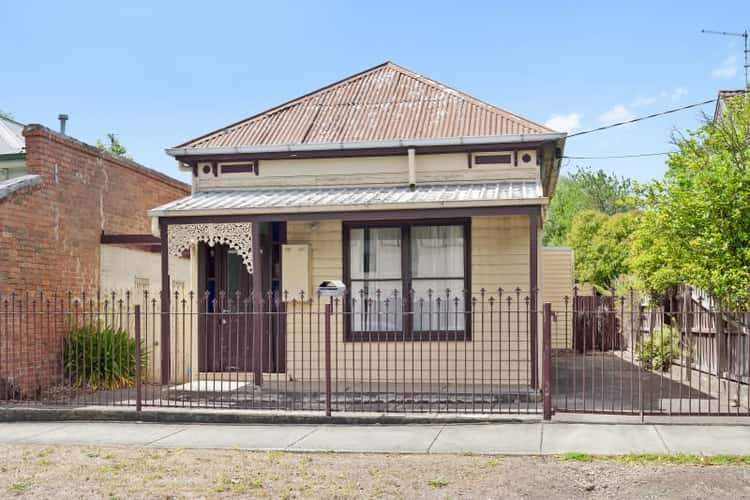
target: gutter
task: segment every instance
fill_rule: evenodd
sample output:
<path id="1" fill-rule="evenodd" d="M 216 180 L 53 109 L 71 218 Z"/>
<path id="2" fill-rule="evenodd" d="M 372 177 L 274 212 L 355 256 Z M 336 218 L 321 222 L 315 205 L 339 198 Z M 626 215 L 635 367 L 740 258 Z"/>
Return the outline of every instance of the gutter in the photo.
<path id="1" fill-rule="evenodd" d="M 549 198 L 543 197 L 479 201 L 459 201 L 383 203 L 365 203 L 346 205 L 327 206 L 323 207 L 314 205 L 289 207 L 212 208 L 174 209 L 159 207 L 148 211 L 147 214 L 153 221 L 161 217 L 175 217 L 173 218 L 197 216 L 244 215 L 251 216 L 256 215 L 281 216 L 292 214 L 300 215 L 305 214 L 311 214 L 319 216 L 323 213 L 332 218 L 339 213 L 382 211 L 400 211 L 434 209 L 475 209 L 518 206 L 539 206 L 546 207 L 549 203 Z"/>
<path id="2" fill-rule="evenodd" d="M 174 157 L 181 156 L 196 156 L 238 154 L 278 153 L 288 153 L 312 151 L 343 151 L 363 149 L 408 148 L 431 146 L 471 146 L 493 144 L 514 144 L 539 141 L 557 141 L 564 140 L 567 135 L 566 133 L 543 133 L 539 134 L 504 135 L 496 136 L 472 136 L 420 139 L 406 139 L 379 141 L 344 142 L 334 143 L 257 145 L 251 146 L 213 147 L 204 148 L 198 147 L 181 147 L 165 149 L 167 154 Z"/>
<path id="3" fill-rule="evenodd" d="M 17 152 L 19 153 L 14 153 L 0 154 L 0 162 L 5 161 L 11 161 L 24 160 L 26 155 L 24 152 Z"/>

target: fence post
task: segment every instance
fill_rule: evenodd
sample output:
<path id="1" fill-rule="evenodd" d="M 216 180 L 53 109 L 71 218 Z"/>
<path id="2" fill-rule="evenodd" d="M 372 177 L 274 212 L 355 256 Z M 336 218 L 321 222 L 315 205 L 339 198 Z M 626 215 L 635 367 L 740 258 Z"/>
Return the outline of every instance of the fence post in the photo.
<path id="1" fill-rule="evenodd" d="M 542 338 L 543 344 L 543 371 L 542 375 L 543 381 L 543 420 L 551 420 L 552 414 L 551 387 L 551 324 L 552 318 L 551 303 L 544 303 L 543 308 L 543 334 Z"/>
<path id="2" fill-rule="evenodd" d="M 141 363 L 141 306 L 137 303 L 134 307 L 135 337 L 135 367 L 136 389 L 136 413 L 140 418 L 142 407 L 142 396 Z"/>
<path id="3" fill-rule="evenodd" d="M 325 410 L 327 418 L 331 416 L 331 327 L 332 303 L 325 304 L 325 335 L 324 339 L 325 347 Z"/>
<path id="4" fill-rule="evenodd" d="M 263 385 L 263 330 L 264 326 L 262 293 L 253 291 L 252 334 L 253 341 L 252 348 L 252 362 L 254 385 L 259 387 Z"/>

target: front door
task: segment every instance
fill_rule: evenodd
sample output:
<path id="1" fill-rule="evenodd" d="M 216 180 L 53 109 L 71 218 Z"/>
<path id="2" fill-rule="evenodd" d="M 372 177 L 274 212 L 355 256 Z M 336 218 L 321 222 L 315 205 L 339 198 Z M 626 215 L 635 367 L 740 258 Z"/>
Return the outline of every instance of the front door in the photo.
<path id="1" fill-rule="evenodd" d="M 205 372 L 245 372 L 251 370 L 252 340 L 252 303 L 251 299 L 252 285 L 252 278 L 238 253 L 226 245 L 216 245 L 212 247 L 202 244 L 199 250 L 199 271 L 203 282 L 201 288 L 204 292 L 201 298 L 199 322 L 199 370 Z"/>
<path id="2" fill-rule="evenodd" d="M 262 228 L 260 245 L 262 258 L 253 271 L 262 273 L 264 287 L 262 311 L 254 312 L 253 291 L 253 279 L 237 252 L 226 245 L 209 246 L 205 244 L 199 245 L 199 289 L 204 292 L 201 297 L 199 320 L 199 370 L 203 372 L 252 372 L 253 314 L 263 314 L 261 338 L 261 355 L 264 372 L 284 372 L 286 363 L 286 325 L 283 300 L 280 289 L 281 277 L 281 245 L 286 242 L 286 227 L 284 223 L 271 223 Z"/>

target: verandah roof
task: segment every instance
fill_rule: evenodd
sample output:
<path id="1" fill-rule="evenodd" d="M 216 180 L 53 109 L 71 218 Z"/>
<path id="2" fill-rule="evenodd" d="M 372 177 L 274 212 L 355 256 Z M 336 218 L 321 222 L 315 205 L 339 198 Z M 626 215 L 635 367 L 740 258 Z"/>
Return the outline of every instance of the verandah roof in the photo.
<path id="1" fill-rule="evenodd" d="M 504 182 L 434 185 L 418 185 L 413 191 L 406 186 L 381 186 L 361 187 L 357 186 L 294 188 L 270 188 L 227 191 L 213 191 L 199 192 L 156 208 L 150 211 L 149 215 L 157 217 L 186 215 L 255 212 L 260 210 L 274 212 L 299 211 L 304 210 L 327 211 L 362 210 L 381 208 L 414 208 L 482 205 L 518 204 L 525 201 L 529 204 L 538 204 L 546 202 L 540 182 L 508 181 Z"/>

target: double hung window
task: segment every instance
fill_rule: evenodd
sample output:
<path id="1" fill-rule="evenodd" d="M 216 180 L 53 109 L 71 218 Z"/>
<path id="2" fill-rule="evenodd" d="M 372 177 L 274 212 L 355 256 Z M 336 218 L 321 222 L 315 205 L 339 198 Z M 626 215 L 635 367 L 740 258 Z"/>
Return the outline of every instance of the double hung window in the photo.
<path id="1" fill-rule="evenodd" d="M 410 339 L 418 340 L 457 339 L 467 336 L 466 307 L 469 285 L 469 221 L 444 222 L 344 224 L 345 275 L 350 295 L 347 305 L 348 316 L 346 330 L 347 338 L 357 340 Z"/>

